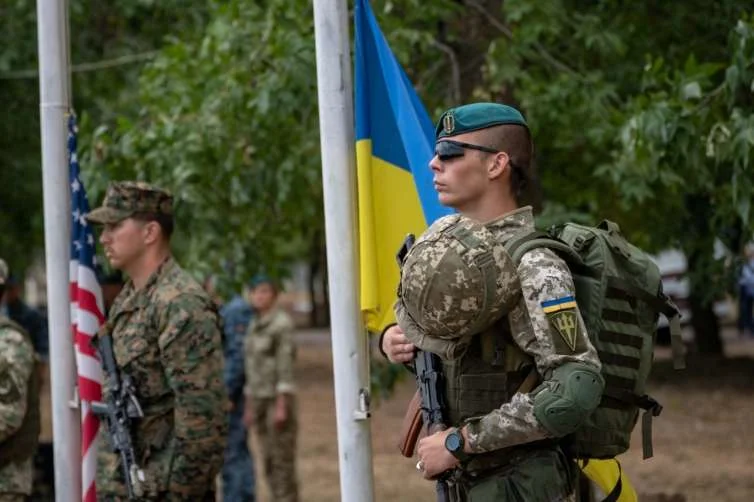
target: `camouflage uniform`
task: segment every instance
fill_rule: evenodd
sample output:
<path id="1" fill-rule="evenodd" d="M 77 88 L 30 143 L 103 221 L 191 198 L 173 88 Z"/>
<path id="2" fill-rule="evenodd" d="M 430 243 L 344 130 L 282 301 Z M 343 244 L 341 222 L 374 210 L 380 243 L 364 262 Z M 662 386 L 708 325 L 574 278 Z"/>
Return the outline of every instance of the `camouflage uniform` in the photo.
<path id="1" fill-rule="evenodd" d="M 477 502 L 507 501 L 548 502 L 575 500 L 577 466 L 560 448 L 557 435 L 542 422 L 543 399 L 553 396 L 561 387 L 560 375 L 574 368 L 590 376 L 589 405 L 580 408 L 596 407 L 603 384 L 597 352 L 589 340 L 582 317 L 574 300 L 575 288 L 571 274 L 564 261 L 548 249 L 534 249 L 523 256 L 512 277 L 493 247 L 487 258 L 474 260 L 482 270 L 484 263 L 496 262 L 505 268 L 493 274 L 498 290 L 509 288 L 506 294 L 497 293 L 497 300 L 505 300 L 515 293 L 515 303 L 502 302 L 508 309 L 497 323 L 481 326 L 469 320 L 484 317 L 483 307 L 474 293 L 495 291 L 488 280 L 469 278 L 470 266 L 457 258 L 461 254 L 435 235 L 439 229 L 455 225 L 466 226 L 466 233 L 456 233 L 469 255 L 477 248 L 473 241 L 499 243 L 500 248 L 516 234 L 534 231 L 534 221 L 531 207 L 522 207 L 484 225 L 485 230 L 469 225 L 462 216 L 452 215 L 437 221 L 416 243 L 415 248 L 425 241 L 438 245 L 439 253 L 425 253 L 421 259 L 429 265 L 410 268 L 413 250 L 405 259 L 396 317 L 407 338 L 420 348 L 442 355 L 450 425 L 464 427 L 472 456 L 455 472 L 451 482 L 451 500 Z M 475 104 L 448 111 L 441 118 L 436 131 L 438 138 L 504 124 L 527 126 L 519 112 L 503 105 Z M 531 392 L 519 392 L 520 386 L 533 366 L 543 382 Z M 570 321 L 567 331 L 556 322 L 555 309 Z M 459 270 L 437 268 L 444 263 L 435 259 L 440 255 Z M 468 333 L 468 327 L 473 325 L 476 334 Z M 468 288 L 470 293 L 453 292 Z M 496 356 L 486 360 L 484 353 Z"/>
<path id="2" fill-rule="evenodd" d="M 215 306 L 199 284 L 178 266 L 172 258 L 167 258 L 149 278 L 144 286 L 138 290 L 128 281 L 110 309 L 108 320 L 96 336 L 111 335 L 115 360 L 120 370 L 132 376 L 144 415 L 131 430 L 137 459 L 145 474 L 144 500 L 214 501 L 214 480 L 221 466 L 227 431 L 226 405 L 227 396 L 222 379 L 223 363 L 220 326 Z M 111 184 L 102 208 L 95 210 L 86 217 L 97 224 L 118 221 L 137 212 L 172 214 L 172 199 L 166 192 L 142 183 L 124 182 Z M 118 455 L 103 447 L 98 450 L 97 480 L 98 500 L 125 500 L 127 493 Z M 100 429 L 99 445 L 108 445 L 106 426 Z M 106 377 L 104 390 L 109 393 L 110 385 Z"/>
<path id="3" fill-rule="evenodd" d="M 30 383 L 35 367 L 34 349 L 29 338 L 19 331 L 7 326 L 0 326 L 0 446 L 18 433 L 27 415 L 27 398 Z M 31 455 L 26 459 L 14 461 L 0 468 L 0 502 L 23 502 L 32 490 L 33 459 Z M 4 284 L 7 276 L 7 268 L 4 261 L 0 260 L 0 284 Z M 8 321 L 3 318 L 3 324 Z"/>
<path id="4" fill-rule="evenodd" d="M 281 309 L 276 308 L 270 312 L 252 319 L 245 341 L 246 367 L 246 397 L 251 397 L 254 416 L 254 423 L 260 442 L 261 457 L 273 500 L 277 502 L 297 502 L 298 492 L 295 462 L 296 453 L 297 415 L 293 371 L 295 352 L 295 347 L 292 335 L 294 325 L 289 316 Z M 288 407 L 288 418 L 280 431 L 276 429 L 273 422 L 276 398 L 279 394 L 285 394 Z"/>

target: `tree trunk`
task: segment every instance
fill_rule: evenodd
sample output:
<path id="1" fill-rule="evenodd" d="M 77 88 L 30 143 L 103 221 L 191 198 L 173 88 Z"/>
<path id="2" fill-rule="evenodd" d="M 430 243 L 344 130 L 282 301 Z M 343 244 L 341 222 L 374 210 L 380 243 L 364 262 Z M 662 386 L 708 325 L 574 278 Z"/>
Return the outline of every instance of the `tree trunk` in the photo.
<path id="1" fill-rule="evenodd" d="M 723 346 L 720 332 L 719 323 L 712 304 L 706 304 L 692 293 L 689 298 L 689 302 L 692 315 L 692 325 L 694 332 L 696 346 L 699 352 L 704 354 L 723 355 Z"/>
<path id="2" fill-rule="evenodd" d="M 695 342 L 698 351 L 703 354 L 723 355 L 723 347 L 718 320 L 713 308 L 715 298 L 705 294 L 705 289 L 709 288 L 715 268 L 708 265 L 714 254 L 714 239 L 715 231 L 712 227 L 712 203 L 707 195 L 687 195 L 686 202 L 690 222 L 688 238 L 692 244 L 686 252 L 687 256 L 687 274 L 690 278 L 689 304 L 691 311 Z"/>

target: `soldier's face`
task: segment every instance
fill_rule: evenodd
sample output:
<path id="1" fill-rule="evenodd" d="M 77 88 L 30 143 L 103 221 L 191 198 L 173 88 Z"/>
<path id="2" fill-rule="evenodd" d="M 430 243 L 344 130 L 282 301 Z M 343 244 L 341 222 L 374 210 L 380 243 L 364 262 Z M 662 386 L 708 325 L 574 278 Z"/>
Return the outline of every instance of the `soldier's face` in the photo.
<path id="1" fill-rule="evenodd" d="M 139 260 L 143 254 L 145 246 L 144 240 L 145 234 L 143 224 L 131 218 L 127 218 L 117 223 L 104 225 L 100 238 L 100 242 L 104 249 L 105 255 L 113 268 L 126 271 Z"/>
<path id="2" fill-rule="evenodd" d="M 263 312 L 269 310 L 275 303 L 277 293 L 274 287 L 270 284 L 262 283 L 253 288 L 250 293 L 251 303 L 255 309 Z"/>
<path id="3" fill-rule="evenodd" d="M 478 139 L 474 137 L 474 132 L 451 137 L 449 141 L 457 144 L 452 148 L 444 148 L 439 143 L 446 140 L 439 140 L 435 155 L 429 165 L 434 175 L 434 187 L 437 192 L 440 203 L 462 211 L 480 199 L 487 189 L 489 182 L 485 159 L 492 154 L 456 145 L 460 143 L 465 143 L 469 145 L 478 145 Z"/>

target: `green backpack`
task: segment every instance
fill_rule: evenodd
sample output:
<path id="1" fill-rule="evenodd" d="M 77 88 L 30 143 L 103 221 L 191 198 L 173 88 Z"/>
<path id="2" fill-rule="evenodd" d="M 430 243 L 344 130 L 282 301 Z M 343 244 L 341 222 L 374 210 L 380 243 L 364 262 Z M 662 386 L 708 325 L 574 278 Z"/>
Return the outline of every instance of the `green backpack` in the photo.
<path id="1" fill-rule="evenodd" d="M 569 266 L 575 283 L 576 301 L 584 319 L 590 340 L 598 352 L 606 385 L 600 405 L 581 428 L 566 439 L 567 448 L 575 458 L 611 458 L 628 450 L 631 433 L 638 419 L 639 409 L 643 409 L 642 430 L 644 458 L 652 457 L 651 430 L 652 418 L 660 414 L 663 406 L 645 393 L 645 386 L 652 367 L 658 317 L 662 313 L 669 319 L 675 369 L 682 369 L 685 365 L 682 355 L 683 343 L 680 336 L 680 315 L 678 309 L 663 293 L 660 270 L 647 254 L 625 240 L 617 224 L 606 220 L 596 227 L 568 223 L 554 227 L 548 233 L 537 231 L 520 233 L 507 242 L 506 246 L 515 263 L 519 263 L 524 254 L 532 249 L 546 247 L 556 252 Z"/>

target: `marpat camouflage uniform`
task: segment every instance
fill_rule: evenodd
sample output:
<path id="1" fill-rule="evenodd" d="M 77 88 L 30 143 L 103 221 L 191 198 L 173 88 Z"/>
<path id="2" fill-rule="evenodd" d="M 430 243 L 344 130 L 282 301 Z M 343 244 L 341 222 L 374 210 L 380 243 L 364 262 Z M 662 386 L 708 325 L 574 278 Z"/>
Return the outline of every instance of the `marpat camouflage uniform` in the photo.
<path id="1" fill-rule="evenodd" d="M 0 327 L 0 443 L 5 441 L 18 431 L 26 415 L 28 383 L 35 365 L 34 352 L 33 346 L 23 334 L 10 328 Z M 0 469 L 0 502 L 21 502 L 32 492 L 32 457 L 25 460 L 13 462 Z"/>
<path id="2" fill-rule="evenodd" d="M 251 397 L 254 416 L 254 426 L 258 435 L 261 452 L 256 456 L 257 460 L 261 459 L 272 497 L 275 502 L 298 502 L 298 492 L 295 462 L 296 452 L 297 418 L 297 409 L 294 393 L 294 371 L 295 347 L 293 337 L 294 323 L 282 309 L 276 308 L 270 312 L 252 319 L 245 341 L 246 381 L 246 395 Z M 276 397 L 285 393 L 288 406 L 287 420 L 279 431 L 274 423 L 274 416 Z"/>
<path id="3" fill-rule="evenodd" d="M 227 431 L 227 395 L 222 379 L 223 364 L 221 338 L 218 317 L 213 304 L 199 284 L 183 271 L 172 258 L 168 258 L 151 276 L 143 288 L 136 290 L 130 280 L 114 302 L 108 320 L 97 335 L 108 333 L 112 336 L 115 359 L 119 369 L 133 377 L 144 415 L 132 430 L 138 462 L 145 472 L 145 500 L 194 501 L 214 500 L 215 477 L 222 465 Z M 99 500 L 125 500 L 126 492 L 118 455 L 107 451 L 107 431 L 102 426 L 99 439 L 97 486 Z"/>

